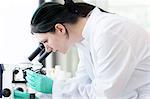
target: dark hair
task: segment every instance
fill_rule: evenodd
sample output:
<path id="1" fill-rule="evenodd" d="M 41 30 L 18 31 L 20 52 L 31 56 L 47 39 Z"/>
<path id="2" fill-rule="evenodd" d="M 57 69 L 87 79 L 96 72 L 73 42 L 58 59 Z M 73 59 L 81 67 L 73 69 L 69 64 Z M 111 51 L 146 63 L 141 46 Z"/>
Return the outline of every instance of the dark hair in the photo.
<path id="1" fill-rule="evenodd" d="M 32 18 L 31 23 L 31 33 L 39 33 L 54 32 L 55 30 L 55 24 L 60 23 L 60 24 L 67 23 L 72 23 L 72 24 L 76 22 L 77 22 L 78 18 L 81 17 L 86 17 L 90 11 L 94 9 L 95 7 L 95 6 L 85 3 L 73 3 L 72 0 L 70 0 L 71 2 L 72 3 L 65 2 L 65 4 L 64 5 L 57 3 L 52 2 L 48 2 L 43 4 L 37 9 Z M 105 12 L 104 10 L 100 9 L 101 11 Z"/>

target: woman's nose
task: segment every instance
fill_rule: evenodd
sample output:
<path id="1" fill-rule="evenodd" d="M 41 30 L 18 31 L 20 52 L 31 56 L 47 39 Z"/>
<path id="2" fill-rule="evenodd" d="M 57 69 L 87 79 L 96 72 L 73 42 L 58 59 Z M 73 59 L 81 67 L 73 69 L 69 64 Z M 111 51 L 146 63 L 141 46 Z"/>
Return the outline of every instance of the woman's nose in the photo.
<path id="1" fill-rule="evenodd" d="M 44 44 L 46 52 L 48 52 L 52 51 L 52 48 L 50 47 L 46 44 Z"/>
<path id="2" fill-rule="evenodd" d="M 52 51 L 52 48 L 48 47 L 47 48 L 46 52 L 48 52 Z"/>

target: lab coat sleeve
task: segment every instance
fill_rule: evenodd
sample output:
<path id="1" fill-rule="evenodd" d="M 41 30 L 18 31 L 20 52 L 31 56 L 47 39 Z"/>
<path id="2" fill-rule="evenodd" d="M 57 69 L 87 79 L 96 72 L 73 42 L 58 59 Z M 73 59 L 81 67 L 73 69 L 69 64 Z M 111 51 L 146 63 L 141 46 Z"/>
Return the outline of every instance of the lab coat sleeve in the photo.
<path id="1" fill-rule="evenodd" d="M 96 63 L 95 67 L 96 71 L 96 79 L 92 82 L 91 86 L 94 88 L 95 98 L 101 99 L 122 99 L 121 96 L 120 96 L 127 84 L 135 68 L 136 64 L 136 59 L 133 48 L 129 41 L 125 39 L 119 35 L 110 30 L 103 34 L 97 37 L 97 39 L 95 39 L 95 43 L 96 41 L 94 48 L 95 46 L 96 58 Z"/>

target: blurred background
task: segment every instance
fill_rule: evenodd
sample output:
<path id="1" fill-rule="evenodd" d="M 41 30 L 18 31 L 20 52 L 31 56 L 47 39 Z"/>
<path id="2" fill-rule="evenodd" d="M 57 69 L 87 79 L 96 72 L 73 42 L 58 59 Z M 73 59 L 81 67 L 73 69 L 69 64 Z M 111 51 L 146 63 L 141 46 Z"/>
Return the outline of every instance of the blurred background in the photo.
<path id="1" fill-rule="evenodd" d="M 30 31 L 30 21 L 32 16 L 38 5 L 44 2 L 50 2 L 54 1 L 55 2 L 59 2 L 63 4 L 63 0 L 1 0 L 0 3 L 0 63 L 5 64 L 16 64 L 20 63 L 27 62 L 27 58 L 33 51 L 38 46 L 38 42 L 36 40 L 32 35 Z M 150 0 L 99 0 L 73 0 L 76 2 L 86 2 L 104 9 L 110 12 L 119 14 L 133 20 L 137 23 L 144 27 L 147 31 L 150 31 Z M 63 70 L 71 72 L 74 76 L 74 74 L 77 68 L 78 60 L 79 62 L 77 50 L 74 46 L 72 49 L 70 49 L 68 53 L 64 55 L 59 53 L 54 53 L 50 55 L 46 58 L 45 65 L 48 67 L 55 67 L 55 65 L 60 65 Z"/>

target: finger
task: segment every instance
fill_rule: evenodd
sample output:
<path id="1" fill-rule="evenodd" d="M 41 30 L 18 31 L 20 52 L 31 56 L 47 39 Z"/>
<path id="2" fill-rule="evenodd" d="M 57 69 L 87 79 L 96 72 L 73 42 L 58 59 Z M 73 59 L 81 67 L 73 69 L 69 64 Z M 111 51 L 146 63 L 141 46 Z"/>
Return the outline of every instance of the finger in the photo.
<path id="1" fill-rule="evenodd" d="M 35 76 L 31 75 L 27 75 L 26 77 L 31 79 L 35 79 Z"/>
<path id="2" fill-rule="evenodd" d="M 39 90 L 38 86 L 33 85 L 29 83 L 27 83 L 27 87 L 28 86 L 37 91 L 39 91 L 38 88 Z"/>
<path id="3" fill-rule="evenodd" d="M 28 75 L 35 76 L 36 74 L 36 73 L 30 70 L 26 70 L 26 74 Z"/>
<path id="4" fill-rule="evenodd" d="M 31 79 L 27 77 L 26 76 L 27 83 L 29 83 L 33 85 L 36 84 L 35 80 Z"/>
<path id="5" fill-rule="evenodd" d="M 15 90 L 14 93 L 14 97 L 16 97 L 21 99 L 22 97 L 25 93 L 17 90 Z M 15 99 L 16 99 L 17 98 L 15 98 Z"/>
<path id="6" fill-rule="evenodd" d="M 35 88 L 35 85 L 30 83 L 27 83 L 27 86 L 33 88 Z"/>
<path id="7" fill-rule="evenodd" d="M 27 75 L 29 75 L 36 78 L 41 76 L 41 75 L 33 71 L 29 70 L 26 71 Z"/>
<path id="8" fill-rule="evenodd" d="M 30 81 L 35 82 L 40 82 L 41 78 L 41 76 L 36 77 L 31 75 L 28 75 L 24 78 L 26 78 L 28 82 L 29 81 L 32 82 Z"/>
<path id="9" fill-rule="evenodd" d="M 23 99 L 23 96 L 14 96 L 15 98 L 13 99 Z"/>
<path id="10" fill-rule="evenodd" d="M 14 96 L 14 99 L 22 99 L 24 98 L 20 97 Z"/>
<path id="11" fill-rule="evenodd" d="M 14 95 L 18 95 L 17 96 L 21 94 L 22 94 L 22 92 L 18 90 L 14 90 Z"/>

